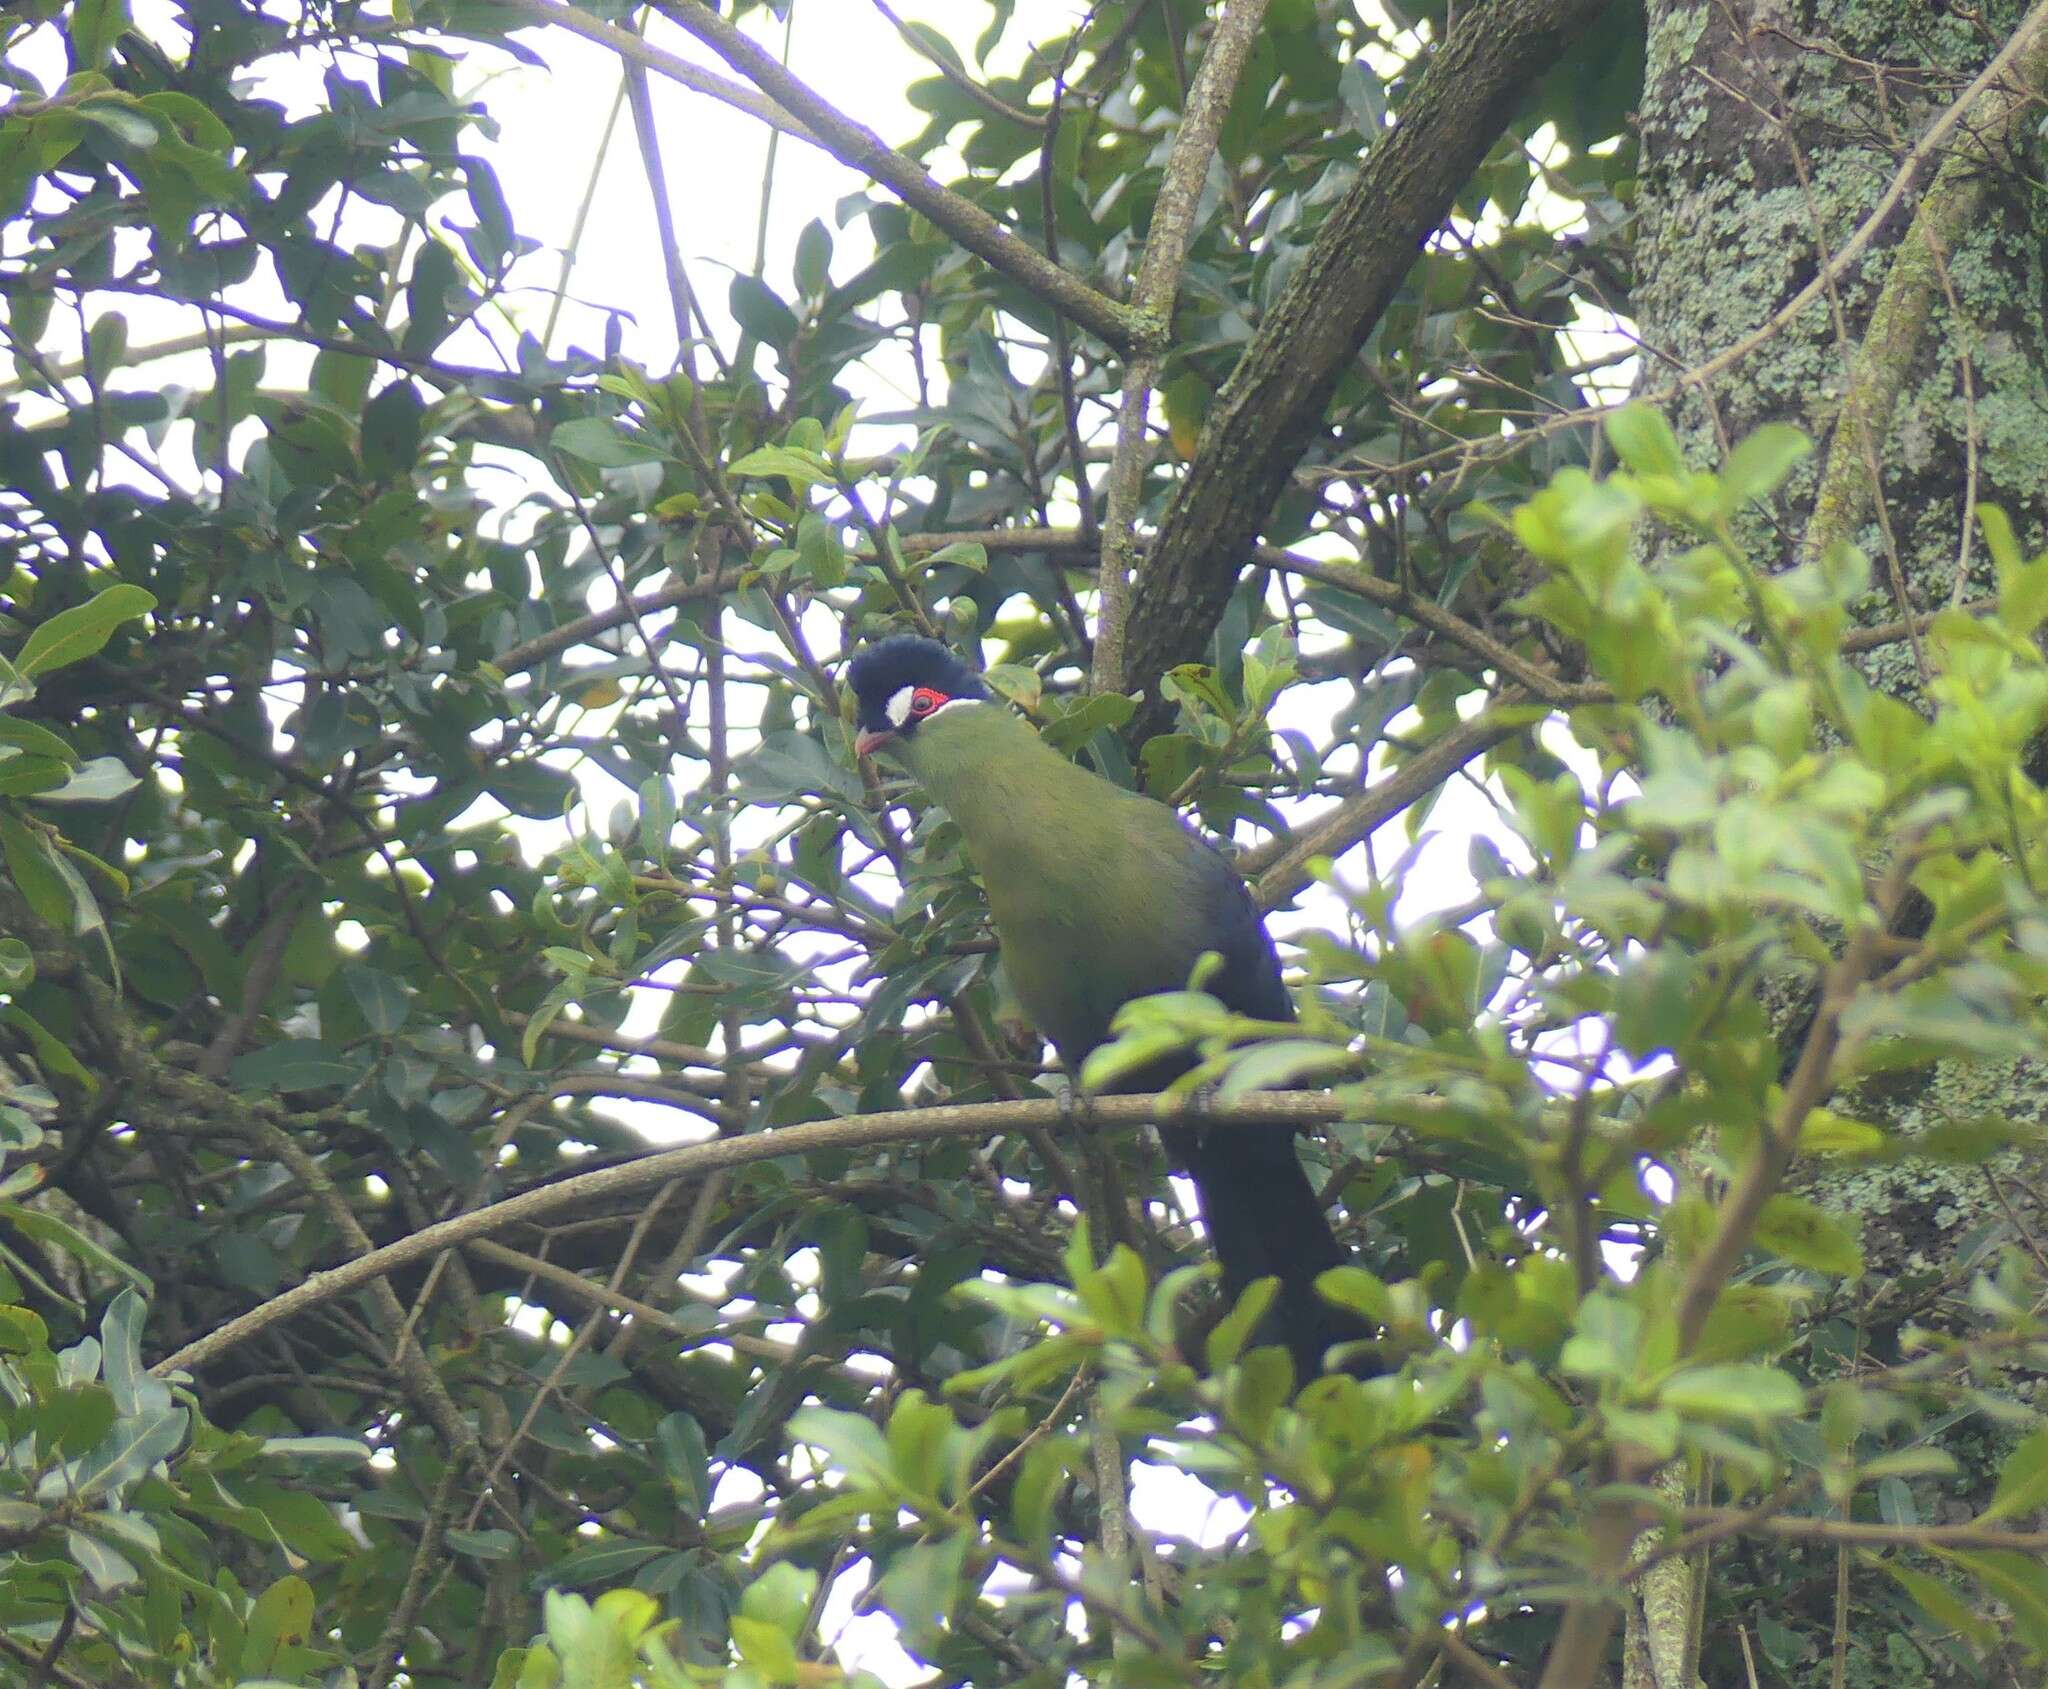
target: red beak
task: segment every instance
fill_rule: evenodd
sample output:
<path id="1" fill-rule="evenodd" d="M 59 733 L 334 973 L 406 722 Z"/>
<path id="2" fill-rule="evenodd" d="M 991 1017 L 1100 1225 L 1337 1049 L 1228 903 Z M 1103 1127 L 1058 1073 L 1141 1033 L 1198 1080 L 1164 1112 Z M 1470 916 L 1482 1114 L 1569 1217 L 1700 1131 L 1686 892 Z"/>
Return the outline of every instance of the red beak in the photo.
<path id="1" fill-rule="evenodd" d="M 896 738 L 895 731 L 881 731 L 863 730 L 858 733 L 855 743 L 856 754 L 860 757 L 867 757 Z"/>

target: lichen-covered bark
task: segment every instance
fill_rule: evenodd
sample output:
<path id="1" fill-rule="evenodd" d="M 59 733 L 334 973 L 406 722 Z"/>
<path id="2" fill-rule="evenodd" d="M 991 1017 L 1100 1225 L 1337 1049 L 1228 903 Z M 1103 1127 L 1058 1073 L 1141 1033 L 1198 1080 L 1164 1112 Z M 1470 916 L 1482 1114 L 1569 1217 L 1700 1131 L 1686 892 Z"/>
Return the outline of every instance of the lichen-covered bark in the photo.
<path id="1" fill-rule="evenodd" d="M 2025 9 L 2004 0 L 1967 15 L 1929 0 L 1843 0 L 1741 9 L 1690 0 L 1652 0 L 1648 69 L 1641 111 L 1643 154 L 1634 313 L 1656 361 L 1644 381 L 1661 387 L 1762 325 L 1868 215 L 1914 141 L 2006 41 Z M 1911 609 L 1938 608 L 1956 594 L 1973 443 L 1979 501 L 2003 506 L 2030 550 L 2048 541 L 2048 328 L 2043 319 L 2048 200 L 2025 179 L 2041 165 L 2035 122 L 2016 124 L 2031 154 L 1996 154 L 1975 215 L 1958 231 L 1942 286 L 1906 363 L 1881 449 L 1882 489 Z M 1844 1352 L 1884 1353 L 1907 1322 L 1940 1324 L 1943 1298 L 1962 1293 L 1987 1241 L 2011 1237 L 2013 1216 L 2041 1235 L 2025 1195 L 2037 1169 L 2012 1156 L 1987 1167 L 1921 1162 L 1802 1173 L 1808 1192 L 1860 1221 L 1870 1273 L 1843 1293 Z M 1792 421 L 1826 447 L 1887 268 L 1916 211 L 1910 194 L 1832 295 L 1672 413 L 1688 452 L 1703 465 L 1764 421 Z M 1892 1073 L 1836 1103 L 1911 1137 L 1938 1123 L 1992 1114 L 2032 1121 L 2048 1116 L 2048 1067 L 2030 1063 Z M 1816 453 L 1770 512 L 1757 514 L 1744 536 L 1757 555 L 1783 567 L 1797 556 L 1823 461 Z M 1880 528 L 1866 498 L 1854 537 L 1876 563 L 1863 615 L 1872 623 L 1899 616 Z M 1902 642 L 1869 657 L 1872 680 L 1905 697 L 1919 690 L 1914 651 Z M 1954 1451 L 1981 1499 L 1994 1475 L 1982 1434 Z M 1971 548 L 1964 595 L 1985 590 L 1992 570 L 1980 537 Z"/>
<path id="2" fill-rule="evenodd" d="M 1644 157 L 1635 313 L 1658 364 L 1648 375 L 1659 386 L 1750 332 L 1815 273 L 1821 249 L 1837 247 L 1866 216 L 1919 133 L 1989 58 L 2022 9 L 2005 3 L 1969 20 L 1936 5 L 1885 3 L 1756 10 L 1741 18 L 1714 4 L 1653 4 L 1642 128 Z M 2021 175 L 2030 160 L 2009 159 L 1947 265 L 1961 317 L 1943 299 L 1907 375 L 1884 449 L 1885 494 L 1910 587 L 1928 604 L 1946 601 L 1954 583 L 1973 407 L 1982 499 L 2003 505 L 2032 544 L 2048 535 L 2048 363 L 2044 363 L 2044 204 Z M 1842 401 L 1848 365 L 1912 207 L 1910 199 L 1836 290 L 1842 320 L 1824 303 L 1682 405 L 1674 419 L 1702 463 L 1764 420 L 1791 420 L 1825 442 Z M 1788 491 L 1775 545 L 1797 537 L 1818 461 Z M 1873 519 L 1855 537 L 1876 557 L 1883 547 Z M 1973 363 L 1976 404 L 1964 405 L 1963 355 Z M 1974 547 L 1978 578 L 1989 578 L 1981 544 Z M 1886 603 L 1874 603 L 1873 620 L 1897 613 Z"/>

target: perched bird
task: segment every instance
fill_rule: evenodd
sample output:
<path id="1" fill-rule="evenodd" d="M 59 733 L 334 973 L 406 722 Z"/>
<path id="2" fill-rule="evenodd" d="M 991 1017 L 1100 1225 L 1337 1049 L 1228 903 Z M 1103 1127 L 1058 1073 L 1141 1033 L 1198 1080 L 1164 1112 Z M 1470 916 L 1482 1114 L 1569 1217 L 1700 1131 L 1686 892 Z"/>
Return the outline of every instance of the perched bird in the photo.
<path id="1" fill-rule="evenodd" d="M 1204 987 L 1234 1011 L 1274 1022 L 1295 1019 L 1270 937 L 1244 883 L 1231 864 L 1162 803 L 1118 788 L 1052 749 L 940 643 L 899 635 L 856 656 L 847 675 L 857 701 L 857 752 L 864 757 L 887 747 L 959 827 L 984 882 L 1002 959 L 1020 1005 L 1072 1073 L 1108 1038 L 1116 1010 L 1135 997 L 1185 988 L 1202 953 L 1215 951 L 1223 962 Z M 1292 1355 L 1298 1380 L 1319 1375 L 1329 1345 L 1366 1335 L 1361 1322 L 1325 1303 L 1313 1286 L 1317 1274 L 1347 1261 L 1286 1130 L 1209 1124 L 1168 1128 L 1162 1136 L 1191 1178 L 1231 1297 L 1264 1276 L 1281 1281 L 1269 1322 Z M 1191 1057 L 1171 1057 L 1121 1080 L 1120 1091 L 1155 1091 L 1194 1065 Z"/>

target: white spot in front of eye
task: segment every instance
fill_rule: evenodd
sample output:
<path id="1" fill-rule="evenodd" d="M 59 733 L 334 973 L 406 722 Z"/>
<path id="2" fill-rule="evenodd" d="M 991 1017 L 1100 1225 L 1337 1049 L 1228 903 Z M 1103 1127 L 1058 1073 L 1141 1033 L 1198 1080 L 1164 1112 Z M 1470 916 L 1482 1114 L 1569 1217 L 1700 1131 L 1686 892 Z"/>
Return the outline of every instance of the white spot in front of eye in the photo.
<path id="1" fill-rule="evenodd" d="M 891 695 L 885 704 L 885 713 L 892 726 L 900 729 L 911 717 L 916 689 L 914 686 L 904 686 Z"/>

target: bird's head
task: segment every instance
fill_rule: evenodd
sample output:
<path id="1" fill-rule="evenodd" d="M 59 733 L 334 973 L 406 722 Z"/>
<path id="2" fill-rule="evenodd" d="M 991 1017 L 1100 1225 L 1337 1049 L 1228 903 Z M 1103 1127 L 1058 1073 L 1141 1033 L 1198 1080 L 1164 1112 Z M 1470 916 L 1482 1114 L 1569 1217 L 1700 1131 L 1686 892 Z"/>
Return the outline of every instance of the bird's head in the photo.
<path id="1" fill-rule="evenodd" d="M 856 700 L 857 754 L 866 756 L 892 742 L 907 742 L 924 722 L 952 703 L 985 700 L 990 696 L 987 686 L 940 643 L 920 636 L 902 635 L 887 639 L 863 651 L 850 663 L 847 678 Z"/>

